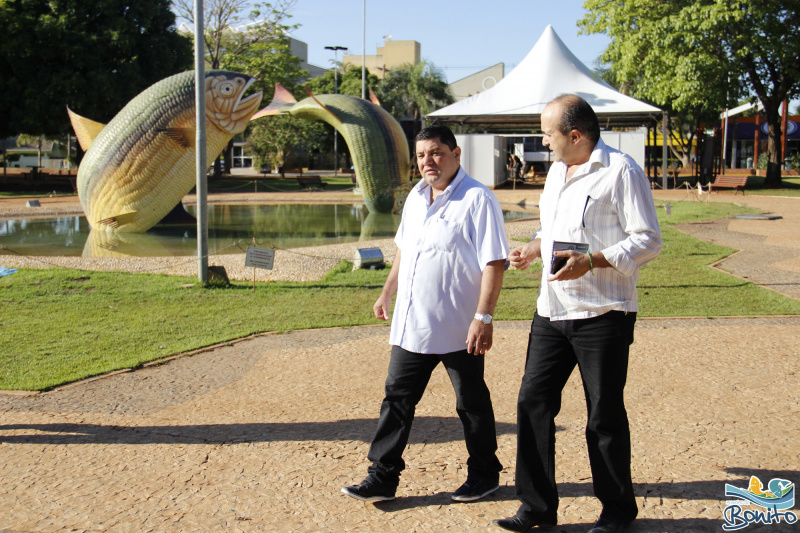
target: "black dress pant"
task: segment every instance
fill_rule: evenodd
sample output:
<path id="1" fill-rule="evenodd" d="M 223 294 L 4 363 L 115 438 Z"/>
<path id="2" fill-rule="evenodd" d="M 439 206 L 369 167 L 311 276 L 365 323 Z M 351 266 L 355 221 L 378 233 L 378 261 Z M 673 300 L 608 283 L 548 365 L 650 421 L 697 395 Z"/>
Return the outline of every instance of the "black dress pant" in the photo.
<path id="1" fill-rule="evenodd" d="M 518 398 L 518 440 L 516 474 L 516 492 L 522 504 L 518 513 L 524 516 L 550 523 L 557 523 L 558 495 L 555 480 L 555 417 L 560 412 L 562 391 L 576 364 L 581 374 L 588 413 L 586 435 L 595 496 L 602 502 L 602 515 L 626 522 L 633 520 L 638 512 L 633 492 L 630 467 L 631 452 L 629 424 L 624 404 L 624 396 L 629 354 L 636 314 L 613 311 L 597 317 L 578 320 L 554 321 L 536 314 L 532 324 L 525 370 Z"/>
<path id="2" fill-rule="evenodd" d="M 416 407 L 422 396 L 434 369 L 440 362 L 445 366 L 456 394 L 456 410 L 464 428 L 464 436 L 468 454 L 468 475 L 496 480 L 502 467 L 496 456 L 497 444 L 494 414 L 489 390 L 484 381 L 484 355 L 473 355 L 464 350 L 441 355 L 414 353 L 393 345 L 385 388 L 385 397 L 382 403 L 378 426 L 367 457 L 372 463 L 368 473 L 383 483 L 396 486 L 401 472 L 406 467 L 402 456 L 408 441 Z"/>

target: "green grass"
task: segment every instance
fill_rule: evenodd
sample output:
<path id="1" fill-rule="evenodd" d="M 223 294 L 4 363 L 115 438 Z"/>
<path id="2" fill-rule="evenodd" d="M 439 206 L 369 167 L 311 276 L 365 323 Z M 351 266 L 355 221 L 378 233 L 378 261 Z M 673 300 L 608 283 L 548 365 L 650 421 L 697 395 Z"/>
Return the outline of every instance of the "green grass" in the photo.
<path id="1" fill-rule="evenodd" d="M 372 307 L 389 270 L 352 272 L 348 263 L 342 263 L 319 282 L 294 283 L 284 282 L 258 283 L 254 293 L 251 282 L 235 282 L 229 287 L 214 285 L 202 287 L 192 278 L 145 274 L 90 272 L 61 269 L 20 269 L 17 274 L 0 278 L 0 331 L 3 341 L 0 353 L 0 389 L 40 390 L 120 368 L 131 368 L 152 360 L 260 332 L 380 323 L 372 316 Z M 663 207 L 659 208 L 665 245 L 662 255 L 642 269 L 639 285 L 640 316 L 718 316 L 800 314 L 800 303 L 706 266 L 732 253 L 731 249 L 701 242 L 674 229 L 670 225 L 753 211 L 729 204 L 702 204 L 675 201 L 668 219 Z M 534 310 L 541 270 L 538 264 L 527 271 L 507 271 L 496 312 L 498 320 L 531 319 Z"/>
<path id="2" fill-rule="evenodd" d="M 800 196 L 800 177 L 794 176 L 784 176 L 782 178 L 782 188 L 765 188 L 763 185 L 765 177 L 761 176 L 750 176 L 747 183 L 746 194 L 795 197 Z"/>
<path id="3" fill-rule="evenodd" d="M 251 191 L 266 192 L 297 192 L 301 190 L 297 180 L 293 175 L 285 178 L 256 178 L 252 179 L 240 178 L 224 178 L 208 181 L 208 193 L 223 192 Z M 320 177 L 326 185 L 325 189 L 318 188 L 313 190 L 338 191 L 347 191 L 356 187 L 349 174 L 335 176 L 325 175 Z M 317 175 L 312 170 L 304 175 Z"/>

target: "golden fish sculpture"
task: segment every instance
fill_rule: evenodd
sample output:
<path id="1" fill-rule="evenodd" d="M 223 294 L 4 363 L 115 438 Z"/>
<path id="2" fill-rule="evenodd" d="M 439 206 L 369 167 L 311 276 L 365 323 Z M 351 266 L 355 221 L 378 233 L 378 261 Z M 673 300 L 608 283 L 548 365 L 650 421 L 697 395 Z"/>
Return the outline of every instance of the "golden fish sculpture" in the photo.
<path id="1" fill-rule="evenodd" d="M 79 167 L 77 179 L 78 194 L 89 224 L 94 229 L 108 229 L 119 232 L 139 233 L 147 231 L 171 211 L 193 187 L 196 181 L 195 71 L 188 71 L 157 82 L 134 98 L 106 125 L 84 118 L 68 110 L 78 141 L 86 153 Z M 207 72 L 205 80 L 206 104 L 207 167 L 211 165 L 234 136 L 243 132 L 262 101 L 260 92 L 244 97 L 245 92 L 254 81 L 252 77 L 236 72 L 213 70 Z"/>
<path id="2" fill-rule="evenodd" d="M 343 136 L 351 155 L 357 181 L 367 207 L 371 212 L 384 213 L 400 213 L 413 184 L 410 183 L 410 149 L 401 125 L 386 111 L 379 104 L 373 94 L 373 102 L 347 95 L 323 95 L 315 96 L 308 91 L 309 97 L 298 102 L 288 90 L 276 83 L 273 101 L 265 108 L 254 115 L 252 121 L 269 115 L 287 114 L 302 119 L 322 120 L 332 126 Z"/>

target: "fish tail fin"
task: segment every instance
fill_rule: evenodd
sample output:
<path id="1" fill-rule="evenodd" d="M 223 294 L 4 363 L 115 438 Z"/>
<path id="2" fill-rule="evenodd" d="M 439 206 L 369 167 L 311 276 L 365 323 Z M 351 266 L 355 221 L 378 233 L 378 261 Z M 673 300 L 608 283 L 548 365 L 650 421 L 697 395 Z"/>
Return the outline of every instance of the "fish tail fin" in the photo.
<path id="1" fill-rule="evenodd" d="M 376 105 L 380 106 L 381 104 L 379 100 L 371 87 L 369 87 L 369 91 L 370 101 Z"/>
<path id="2" fill-rule="evenodd" d="M 87 150 L 95 138 L 106 125 L 89 119 L 88 119 L 77 114 L 67 107 L 67 111 L 74 131 L 81 147 L 84 152 Z"/>
<path id="3" fill-rule="evenodd" d="M 297 103 L 297 101 L 291 93 L 281 85 L 276 83 L 272 102 L 265 108 L 259 111 L 252 116 L 250 122 L 264 116 L 275 115 L 280 113 L 282 107 Z"/>
<path id="4" fill-rule="evenodd" d="M 308 88 L 305 88 L 305 92 L 313 99 L 315 103 L 330 114 L 338 123 L 342 123 L 342 120 L 332 111 L 327 107 L 320 102 Z"/>

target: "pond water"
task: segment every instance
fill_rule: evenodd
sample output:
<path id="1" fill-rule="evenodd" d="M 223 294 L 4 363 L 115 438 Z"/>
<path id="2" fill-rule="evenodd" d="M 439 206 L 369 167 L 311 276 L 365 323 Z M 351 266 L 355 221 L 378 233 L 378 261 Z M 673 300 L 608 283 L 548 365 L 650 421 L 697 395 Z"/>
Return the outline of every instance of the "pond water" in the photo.
<path id="1" fill-rule="evenodd" d="M 213 204 L 208 206 L 208 247 L 210 255 L 241 253 L 255 240 L 258 247 L 277 249 L 296 248 L 393 237 L 400 222 L 400 215 L 370 213 L 362 204 L 283 204 L 257 205 Z M 159 225 L 143 234 L 110 233 L 103 231 L 92 231 L 84 216 L 64 216 L 53 218 L 37 218 L 0 221 L 0 243 L 8 250 L 0 250 L 0 255 L 11 253 L 32 256 L 118 256 L 123 255 L 139 257 L 158 256 L 191 256 L 197 253 L 196 224 Z M 535 213 L 520 211 L 504 210 L 505 221 L 533 217 Z M 188 212 L 194 216 L 194 206 L 185 206 Z"/>

